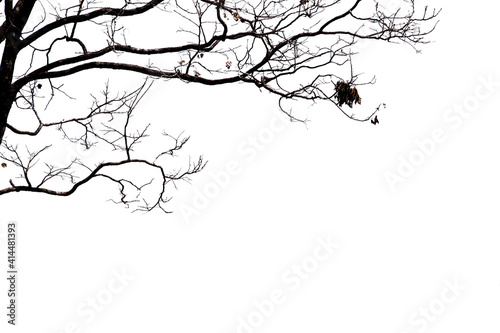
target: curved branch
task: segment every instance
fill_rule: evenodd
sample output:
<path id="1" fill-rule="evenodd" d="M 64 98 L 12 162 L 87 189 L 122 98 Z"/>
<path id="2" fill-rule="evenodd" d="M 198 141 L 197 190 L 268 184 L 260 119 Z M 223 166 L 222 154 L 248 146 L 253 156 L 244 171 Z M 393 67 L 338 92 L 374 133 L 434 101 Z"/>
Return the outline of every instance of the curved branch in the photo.
<path id="1" fill-rule="evenodd" d="M 37 39 L 58 28 L 68 24 L 74 24 L 91 20 L 103 16 L 131 16 L 143 13 L 159 5 L 164 0 L 151 0 L 143 6 L 132 9 L 114 8 L 110 8 L 108 7 L 99 9 L 89 13 L 65 17 L 48 24 L 26 37 L 19 45 L 19 49 L 22 49 L 37 40 Z"/>
<path id="2" fill-rule="evenodd" d="M 144 74 L 149 76 L 168 79 L 177 78 L 190 82 L 196 82 L 208 85 L 218 85 L 232 83 L 240 81 L 244 81 L 247 74 L 227 78 L 210 80 L 210 79 L 178 72 L 167 72 L 137 65 L 108 62 L 88 62 L 68 69 L 50 72 L 34 72 L 16 81 L 13 85 L 14 88 L 18 90 L 31 81 L 43 79 L 49 79 L 68 76 L 83 71 L 93 69 L 108 69 L 128 71 Z"/>

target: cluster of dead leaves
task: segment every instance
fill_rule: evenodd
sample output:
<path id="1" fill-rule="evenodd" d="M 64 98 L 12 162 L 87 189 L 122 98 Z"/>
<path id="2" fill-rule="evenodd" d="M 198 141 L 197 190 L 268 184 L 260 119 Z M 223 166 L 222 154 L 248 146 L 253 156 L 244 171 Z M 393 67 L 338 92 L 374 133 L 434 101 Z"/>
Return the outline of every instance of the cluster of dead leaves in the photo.
<path id="1" fill-rule="evenodd" d="M 335 84 L 335 88 L 337 100 L 340 106 L 344 105 L 342 104 L 347 104 L 348 106 L 352 108 L 353 103 L 361 104 L 361 99 L 356 88 L 351 88 L 349 84 L 343 81 L 339 81 Z"/>
<path id="2" fill-rule="evenodd" d="M 235 21 L 239 21 L 241 18 L 237 12 L 231 12 L 231 14 L 233 17 L 233 18 Z M 227 13 L 223 13 L 223 17 L 226 19 L 229 19 L 227 15 L 225 14 Z"/>

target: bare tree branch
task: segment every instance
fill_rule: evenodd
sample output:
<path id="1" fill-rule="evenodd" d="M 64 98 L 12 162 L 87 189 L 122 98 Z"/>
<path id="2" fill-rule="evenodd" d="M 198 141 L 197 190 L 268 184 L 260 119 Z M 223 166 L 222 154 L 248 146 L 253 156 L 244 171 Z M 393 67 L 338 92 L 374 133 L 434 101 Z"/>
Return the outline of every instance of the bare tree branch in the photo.
<path id="1" fill-rule="evenodd" d="M 19 171 L 18 179 L 8 179 L 0 194 L 25 191 L 62 196 L 71 195 L 81 186 L 97 178 L 109 181 L 118 187 L 118 198 L 112 201 L 140 211 L 159 209 L 167 212 L 169 186 L 201 171 L 206 163 L 202 157 L 181 167 L 176 165 L 181 150 L 190 138 L 163 133 L 162 139 L 168 142 L 150 156 L 144 153 L 144 142 L 153 139 L 150 124 L 140 125 L 132 119 L 141 101 L 151 86 L 153 77 L 157 81 L 178 80 L 185 83 L 211 86 L 238 83 L 248 84 L 277 97 L 279 108 L 293 121 L 305 122 L 304 117 L 293 109 L 298 101 L 330 105 L 351 119 L 360 122 L 372 121 L 384 103 L 377 101 L 366 102 L 360 95 L 359 86 L 375 84 L 375 76 L 367 78 L 354 71 L 356 44 L 362 40 L 408 44 L 418 52 L 420 46 L 429 42 L 428 37 L 436 27 L 439 10 L 418 9 L 414 0 L 403 0 L 399 9 L 387 10 L 378 1 L 358 0 L 343 1 L 337 0 L 194 0 L 108 1 L 102 5 L 90 0 L 74 0 L 56 5 L 32 0 L 4 0 L 4 21 L 0 26 L 0 45 L 3 49 L 0 67 L 0 158 Z M 58 98 L 74 98 L 65 84 L 78 74 L 98 71 L 109 73 L 115 71 L 143 74 L 145 81 L 133 90 L 113 94 L 107 82 L 99 97 L 92 95 L 92 102 L 87 112 L 73 110 L 49 117 L 47 111 Z M 52 161 L 51 152 L 57 149 L 53 138 L 55 132 L 62 137 L 63 143 L 85 151 L 88 157 L 75 156 L 62 163 Z M 32 118 L 19 123 L 8 115 L 21 113 Z M 144 173 L 121 171 L 133 166 L 135 170 L 144 168 Z M 145 179 L 142 174 L 152 176 Z"/>

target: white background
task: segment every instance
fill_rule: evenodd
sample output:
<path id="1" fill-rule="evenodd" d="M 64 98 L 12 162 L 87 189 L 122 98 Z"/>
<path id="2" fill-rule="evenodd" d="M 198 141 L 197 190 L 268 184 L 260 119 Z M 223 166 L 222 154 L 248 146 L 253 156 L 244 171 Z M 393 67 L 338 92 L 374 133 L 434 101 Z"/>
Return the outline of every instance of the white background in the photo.
<path id="1" fill-rule="evenodd" d="M 500 76 L 497 17 L 500 7 L 495 1 L 479 0 L 469 4 L 452 1 L 433 1 L 430 5 L 444 8 L 432 43 L 423 47 L 422 55 L 403 45 L 369 44 L 358 59 L 358 70 L 377 75 L 377 85 L 362 88 L 363 106 L 370 107 L 384 101 L 388 107 L 379 113 L 380 125 L 353 122 L 326 103 L 308 109 L 309 126 L 287 122 L 273 98 L 249 86 L 207 88 L 174 84 L 158 85 L 140 106 L 173 134 L 183 131 L 192 137 L 185 149 L 192 157 L 202 153 L 209 162 L 205 170 L 175 192 L 170 207 L 175 213 L 133 213 L 107 201 L 114 189 L 94 181 L 68 199 L 31 194 L 13 194 L 0 197 L 2 236 L 9 221 L 18 222 L 19 307 L 17 327 L 6 325 L 6 280 L 1 282 L 2 331 L 53 333 L 69 332 L 73 321 L 82 332 L 157 332 L 252 333 L 239 327 L 239 316 L 245 320 L 258 310 L 254 303 L 269 299 L 273 290 L 282 290 L 284 298 L 253 332 L 375 332 L 498 332 L 500 304 L 499 215 L 497 206 L 500 181 L 499 133 Z M 396 174 L 401 161 L 419 149 L 415 142 L 429 139 L 437 128 L 442 130 L 447 138 L 392 191 L 385 177 L 387 171 Z M 317 238 L 332 238 L 341 245 L 294 290 L 282 277 L 295 265 L 309 262 L 318 244 Z M 191 219 L 181 214 L 182 207 L 194 207 L 195 193 L 214 183 L 210 175 L 224 171 L 230 161 L 236 161 L 240 171 Z M 484 78 L 498 83 L 494 89 L 458 127 L 444 118 L 449 109 L 471 100 Z M 115 273 L 124 270 L 134 278 L 90 319 L 77 313 L 92 297 L 103 297 Z M 252 159 L 237 150 L 259 134 L 278 118 L 284 124 Z M 444 304 L 445 309 L 424 326 L 409 322 L 419 309 Z M 447 295 L 447 280 L 466 287 L 451 303 L 440 303 L 443 292 Z M 2 237 L 2 253 L 6 258 L 5 241 Z"/>

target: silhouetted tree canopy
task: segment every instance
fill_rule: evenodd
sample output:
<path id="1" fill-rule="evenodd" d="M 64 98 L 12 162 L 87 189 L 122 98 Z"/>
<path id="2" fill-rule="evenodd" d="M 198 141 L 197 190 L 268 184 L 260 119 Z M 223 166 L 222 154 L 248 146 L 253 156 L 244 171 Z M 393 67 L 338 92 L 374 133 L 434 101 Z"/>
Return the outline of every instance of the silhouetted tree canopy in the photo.
<path id="1" fill-rule="evenodd" d="M 401 0 L 399 6 L 388 6 L 374 0 L 293 0 L 277 1 L 259 0 L 121 1 L 67 1 L 3 0 L 0 31 L 2 54 L 0 69 L 0 158 L 4 169 L 18 168 L 20 177 L 11 179 L 0 176 L 0 194 L 25 191 L 62 196 L 68 196 L 93 179 L 106 179 L 118 185 L 120 193 L 115 202 L 133 206 L 137 210 L 147 211 L 157 208 L 168 211 L 163 205 L 170 199 L 167 186 L 202 170 L 206 162 L 201 156 L 181 167 L 175 166 L 176 153 L 187 143 L 188 137 L 163 133 L 166 141 L 154 156 L 142 157 L 140 144 L 149 134 L 149 126 L 138 127 L 133 124 L 132 115 L 152 84 L 172 80 L 201 85 L 247 84 L 277 96 L 279 108 L 292 120 L 303 121 L 292 112 L 294 101 L 328 102 L 355 121 L 373 120 L 378 108 L 367 112 L 368 117 L 356 118 L 342 109 L 362 102 L 356 86 L 375 82 L 358 82 L 359 77 L 352 69 L 356 43 L 363 40 L 408 44 L 417 50 L 435 28 L 439 11 L 416 5 L 414 0 Z M 73 95 L 63 86 L 83 72 L 105 71 L 113 82 L 113 71 L 140 73 L 145 80 L 134 90 L 113 93 L 105 80 L 100 96 L 91 95 L 91 106 L 57 112 L 56 100 Z M 99 160 L 77 157 L 62 165 L 51 162 L 50 151 L 60 144 L 75 145 L 91 152 L 99 147 Z M 126 166 L 138 165 L 148 168 L 149 179 L 139 180 Z M 50 132 L 61 133 L 63 141 L 46 140 Z"/>

